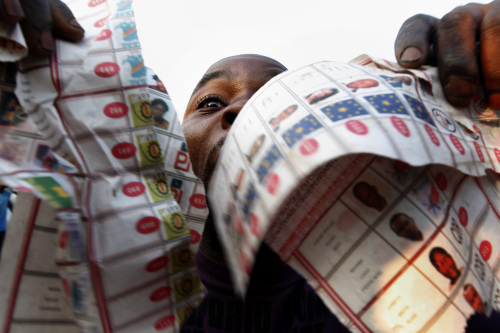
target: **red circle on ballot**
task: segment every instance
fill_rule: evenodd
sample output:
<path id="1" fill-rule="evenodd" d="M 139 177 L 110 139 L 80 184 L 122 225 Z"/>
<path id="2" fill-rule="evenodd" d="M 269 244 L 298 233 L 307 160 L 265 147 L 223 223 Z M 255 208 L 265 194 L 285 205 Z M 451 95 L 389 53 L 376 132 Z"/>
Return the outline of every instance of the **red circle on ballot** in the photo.
<path id="1" fill-rule="evenodd" d="M 500 164 L 500 150 L 496 148 L 494 148 L 494 152 L 497 159 Z"/>
<path id="2" fill-rule="evenodd" d="M 127 115 L 128 111 L 128 107 L 125 103 L 119 102 L 112 102 L 114 103 L 110 103 L 105 106 L 103 112 L 107 117 L 115 119 L 120 118 L 121 118 Z"/>
<path id="3" fill-rule="evenodd" d="M 175 324 L 175 316 L 173 315 L 169 315 L 162 318 L 155 323 L 154 328 L 157 330 L 161 330 L 169 327 Z"/>
<path id="4" fill-rule="evenodd" d="M 191 235 L 190 242 L 191 244 L 195 244 L 199 242 L 201 238 L 201 236 L 199 232 L 193 229 L 190 229 L 190 237 Z"/>
<path id="5" fill-rule="evenodd" d="M 485 261 L 488 261 L 490 259 L 492 252 L 492 246 L 490 242 L 486 240 L 485 240 L 481 242 L 479 246 L 479 250 L 482 257 Z"/>
<path id="6" fill-rule="evenodd" d="M 97 76 L 105 78 L 108 78 L 117 75 L 119 72 L 120 68 L 118 64 L 111 62 L 104 62 L 99 64 L 95 67 L 94 72 Z"/>
<path id="7" fill-rule="evenodd" d="M 433 143 L 434 145 L 439 146 L 440 146 L 440 142 L 438 138 L 432 128 L 427 124 L 425 124 L 424 127 L 426 131 L 426 132 Z"/>
<path id="8" fill-rule="evenodd" d="M 396 116 L 393 116 L 390 118 L 393 125 L 403 136 L 408 137 L 410 136 L 410 132 L 409 129 L 405 123 L 402 119 Z"/>
<path id="9" fill-rule="evenodd" d="M 457 137 L 452 134 L 449 135 L 451 141 L 455 147 L 460 153 L 460 154 L 464 155 L 465 154 L 465 150 L 463 146 Z"/>
<path id="10" fill-rule="evenodd" d="M 134 144 L 127 142 L 123 142 L 114 146 L 111 151 L 113 156 L 118 159 L 126 159 L 130 158 L 134 156 L 137 150 L 137 149 Z"/>
<path id="11" fill-rule="evenodd" d="M 165 286 L 157 289 L 150 295 L 149 299 L 153 302 L 157 302 L 162 300 L 166 298 L 170 295 L 172 289 L 170 288 L 172 287 Z"/>
<path id="12" fill-rule="evenodd" d="M 348 120 L 345 125 L 349 131 L 359 135 L 366 135 L 369 131 L 367 126 L 362 122 L 358 120 Z"/>
<path id="13" fill-rule="evenodd" d="M 124 185 L 123 189 L 122 191 L 124 195 L 131 197 L 135 197 L 140 195 L 144 193 L 145 191 L 145 185 L 140 182 L 131 182 L 129 183 Z"/>
<path id="14" fill-rule="evenodd" d="M 460 224 L 464 227 L 466 227 L 468 223 L 468 214 L 465 208 L 463 206 L 461 207 L 460 207 L 458 212 Z"/>
<path id="15" fill-rule="evenodd" d="M 189 200 L 190 204 L 196 208 L 201 209 L 207 208 L 205 196 L 203 194 L 197 193 L 191 196 Z"/>
<path id="16" fill-rule="evenodd" d="M 313 138 L 308 138 L 310 139 L 303 140 L 299 147 L 299 150 L 302 155 L 306 156 L 314 154 L 318 149 L 319 148 L 319 144 L 317 140 Z"/>
<path id="17" fill-rule="evenodd" d="M 447 187 L 447 181 L 446 177 L 442 172 L 438 172 L 435 177 L 435 179 L 437 186 L 441 191 L 445 191 Z"/>
<path id="18" fill-rule="evenodd" d="M 275 173 L 274 172 L 270 174 L 267 180 L 266 185 L 267 191 L 272 195 L 273 195 L 277 192 L 280 185 L 280 180 L 279 176 Z"/>
<path id="19" fill-rule="evenodd" d="M 96 41 L 100 41 L 109 39 L 111 37 L 112 33 L 112 31 L 108 29 L 104 29 L 102 30 L 101 30 L 97 38 L 96 37 Z"/>
<path id="20" fill-rule="evenodd" d="M 136 227 L 137 232 L 141 233 L 142 234 L 149 234 L 156 231 L 159 227 L 160 225 L 160 221 L 157 217 L 153 216 L 146 216 L 141 219 L 137 222 Z"/>
<path id="21" fill-rule="evenodd" d="M 257 237 L 261 236 L 260 235 L 260 223 L 258 218 L 254 213 L 250 213 L 250 218 L 249 216 L 250 224 L 250 229 L 253 235 Z"/>
<path id="22" fill-rule="evenodd" d="M 483 163 L 485 162 L 485 158 L 483 153 L 479 145 L 475 140 L 474 143 L 473 143 L 479 158 Z"/>
<path id="23" fill-rule="evenodd" d="M 160 256 L 162 257 L 159 257 L 150 261 L 146 266 L 145 270 L 148 272 L 155 272 L 160 270 L 166 267 L 168 263 L 169 259 L 165 256 Z"/>

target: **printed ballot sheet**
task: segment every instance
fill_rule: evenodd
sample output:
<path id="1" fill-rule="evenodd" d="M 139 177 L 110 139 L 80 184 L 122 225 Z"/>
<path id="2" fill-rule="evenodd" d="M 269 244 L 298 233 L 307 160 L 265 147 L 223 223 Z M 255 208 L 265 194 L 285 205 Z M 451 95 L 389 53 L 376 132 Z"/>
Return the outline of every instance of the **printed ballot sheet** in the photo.
<path id="1" fill-rule="evenodd" d="M 498 301 L 500 274 L 500 176 L 500 136 L 498 113 L 488 108 L 479 98 L 467 108 L 457 110 L 446 103 L 434 69 L 408 71 L 388 62 L 361 55 L 350 64 L 324 61 L 287 72 L 275 78 L 255 94 L 240 113 L 228 136 L 211 183 L 210 194 L 219 198 L 213 209 L 232 269 L 235 284 L 243 294 L 250 275 L 255 254 L 261 242 L 265 241 L 288 263 L 304 276 L 332 311 L 352 332 L 421 332 L 462 331 L 468 317 L 476 311 L 489 314 L 493 309 L 500 310 Z"/>
<path id="2" fill-rule="evenodd" d="M 181 127 L 168 92 L 158 77 L 144 65 L 130 0 L 69 0 L 69 5 L 86 31 L 85 39 L 77 44 L 58 41 L 56 53 L 49 59 L 24 58 L 17 63 L 19 71 L 16 79 L 16 63 L 3 63 L 0 68 L 2 87 L 0 124 L 2 128 L 0 150 L 0 182 L 18 190 L 19 194 L 4 246 L 0 270 L 0 329 L 5 332 L 178 332 L 183 320 L 203 297 L 204 291 L 194 265 L 194 254 L 208 212 L 203 187 L 192 172 Z M 22 50 L 22 41 L 1 44 L 4 53 L 12 54 L 13 45 Z"/>
<path id="3" fill-rule="evenodd" d="M 258 246 L 264 240 L 288 263 L 305 277 L 335 315 L 353 332 L 427 332 L 460 331 L 471 313 L 499 310 L 500 280 L 500 213 L 499 208 L 500 136 L 498 113 L 479 100 L 459 111 L 446 104 L 433 69 L 407 72 L 388 62 L 363 56 L 348 64 L 325 61 L 284 73 L 259 90 L 239 115 L 227 139 L 212 183 L 212 196 L 219 198 L 213 209 L 226 249 L 236 285 L 243 294 Z M 77 44 L 58 42 L 55 54 L 47 60 L 25 58 L 18 63 L 20 73 L 15 80 L 16 65 L 1 63 L 0 182 L 21 191 L 8 229 L 0 266 L 0 321 L 2 332 L 178 332 L 182 321 L 204 296 L 193 258 L 208 211 L 202 183 L 192 173 L 187 149 L 171 98 L 159 78 L 144 66 L 130 0 L 66 0 L 87 32 L 85 40 Z M 3 60 L 17 60 L 27 51 L 22 35 L 16 27 L 0 27 Z"/>

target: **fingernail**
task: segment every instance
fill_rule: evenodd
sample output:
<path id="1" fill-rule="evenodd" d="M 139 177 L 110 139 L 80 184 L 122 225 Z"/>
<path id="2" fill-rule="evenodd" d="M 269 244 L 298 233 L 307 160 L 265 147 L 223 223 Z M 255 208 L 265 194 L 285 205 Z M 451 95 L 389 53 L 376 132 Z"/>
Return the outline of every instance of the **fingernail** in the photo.
<path id="1" fill-rule="evenodd" d="M 492 93 L 494 94 L 490 94 L 488 99 L 490 107 L 496 110 L 500 110 L 500 93 Z"/>
<path id="2" fill-rule="evenodd" d="M 47 31 L 42 31 L 40 34 L 40 46 L 45 50 L 51 52 L 55 51 L 55 42 L 53 38 L 52 33 L 51 31 L 45 30 Z"/>
<path id="3" fill-rule="evenodd" d="M 13 16 L 11 17 L 21 18 L 25 16 L 24 12 L 18 1 L 6 1 L 5 3 L 4 1 L 5 11 L 6 11 L 8 15 Z"/>
<path id="4" fill-rule="evenodd" d="M 70 19 L 68 23 L 74 27 L 82 31 L 84 31 L 84 30 L 75 18 L 71 18 L 73 19 Z"/>
<path id="5" fill-rule="evenodd" d="M 417 61 L 421 59 L 423 55 L 422 51 L 416 47 L 412 46 L 410 46 L 403 51 L 401 55 L 401 61 L 404 62 L 413 62 Z"/>
<path id="6" fill-rule="evenodd" d="M 444 86 L 444 91 L 447 98 L 453 105 L 460 106 L 466 106 L 470 103 L 471 99 L 475 96 L 477 92 L 476 86 L 473 81 L 464 77 L 458 76 L 451 76 L 448 80 Z"/>

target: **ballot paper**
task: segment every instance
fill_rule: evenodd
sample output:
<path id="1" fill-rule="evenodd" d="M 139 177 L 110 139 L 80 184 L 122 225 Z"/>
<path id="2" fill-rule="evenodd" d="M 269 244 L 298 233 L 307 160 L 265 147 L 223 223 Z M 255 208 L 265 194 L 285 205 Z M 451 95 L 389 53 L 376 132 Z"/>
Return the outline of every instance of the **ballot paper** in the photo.
<path id="1" fill-rule="evenodd" d="M 468 317 L 476 311 L 487 313 L 500 309 L 500 136 L 498 112 L 489 109 L 479 97 L 468 108 L 456 109 L 445 102 L 435 68 L 407 71 L 387 61 L 361 56 L 348 64 L 324 61 L 286 72 L 273 79 L 256 93 L 239 114 L 226 139 L 209 190 L 209 197 L 218 197 L 211 208 L 223 239 L 235 286 L 244 295 L 256 253 L 261 243 L 266 242 L 284 260 L 304 276 L 333 313 L 353 332 L 461 332 Z"/>
<path id="2" fill-rule="evenodd" d="M 1 111 L 0 168 L 1 183 L 18 190 L 19 194 L 6 237 L 0 265 L 0 328 L 5 332 L 178 332 L 182 321 L 202 299 L 204 291 L 194 265 L 194 256 L 208 211 L 202 184 L 192 172 L 181 127 L 169 94 L 161 81 L 144 63 L 130 1 L 71 0 L 67 2 L 86 31 L 85 40 L 76 44 L 58 41 L 53 57 L 44 59 L 24 58 L 17 63 L 19 72 L 15 78 L 16 63 L 3 63 L 0 68 L 2 81 Z M 5 46 L 21 45 L 22 41 L 0 44 L 4 53 L 12 54 Z"/>
<path id="3" fill-rule="evenodd" d="M 231 128 L 212 181 L 213 210 L 236 286 L 243 296 L 260 242 L 267 242 L 282 258 L 304 276 L 333 313 L 353 332 L 428 332 L 461 331 L 471 313 L 500 310 L 500 182 L 500 136 L 498 112 L 488 108 L 480 98 L 466 108 L 458 110 L 446 104 L 434 69 L 408 71 L 388 62 L 363 55 L 349 64 L 324 61 L 286 72 L 272 80 L 249 101 Z M 144 65 L 130 0 L 66 0 L 86 32 L 85 40 L 76 44 L 58 41 L 56 53 L 49 59 L 24 58 L 18 64 L 20 74 L 14 80 L 15 64 L 0 64 L 2 86 L 0 124 L 0 182 L 18 190 L 19 194 L 7 233 L 0 264 L 0 322 L 3 332 L 179 332 L 182 321 L 205 295 L 193 261 L 208 210 L 202 183 L 193 174 L 181 128 L 171 98 L 158 77 Z M 15 27 L 0 28 L 0 47 L 7 60 L 17 60 L 26 52 L 22 35 Z"/>

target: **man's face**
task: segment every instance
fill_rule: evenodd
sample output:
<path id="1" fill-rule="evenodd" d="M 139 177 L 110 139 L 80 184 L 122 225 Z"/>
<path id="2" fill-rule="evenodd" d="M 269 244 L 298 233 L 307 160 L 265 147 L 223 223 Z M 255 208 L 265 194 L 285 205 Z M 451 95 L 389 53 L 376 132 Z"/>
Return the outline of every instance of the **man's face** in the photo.
<path id="1" fill-rule="evenodd" d="M 478 311 L 479 312 L 485 312 L 485 308 L 483 303 L 481 297 L 475 288 L 471 284 L 467 284 L 464 290 L 464 297 L 474 310 Z"/>
<path id="2" fill-rule="evenodd" d="M 451 279 L 455 279 L 458 275 L 458 270 L 451 256 L 445 253 L 436 252 L 435 254 L 434 252 L 434 259 L 438 268 L 438 271 L 445 276 Z"/>
<path id="3" fill-rule="evenodd" d="M 415 241 L 419 241 L 423 240 L 423 236 L 421 231 L 420 231 L 412 218 L 405 214 L 399 214 L 397 218 L 393 222 L 392 220 L 391 226 L 394 231 L 398 236 L 406 238 Z"/>
<path id="4" fill-rule="evenodd" d="M 363 183 L 358 185 L 356 190 L 355 195 L 358 199 L 360 201 L 367 206 L 370 207 L 377 209 L 381 206 L 381 198 L 376 188 L 375 187 L 365 183 Z"/>
<path id="5" fill-rule="evenodd" d="M 306 97 L 306 99 L 309 103 L 313 104 L 317 102 L 320 99 L 333 95 L 335 92 L 334 90 L 330 89 L 322 89 L 322 90 L 315 92 Z"/>
<path id="6" fill-rule="evenodd" d="M 183 129 L 194 172 L 203 182 L 207 186 L 216 163 L 227 133 L 239 112 L 251 96 L 271 78 L 287 69 L 278 62 L 270 58 L 256 55 L 241 55 L 223 59 L 217 62 L 209 68 L 194 90 L 186 109 L 183 122 Z"/>

